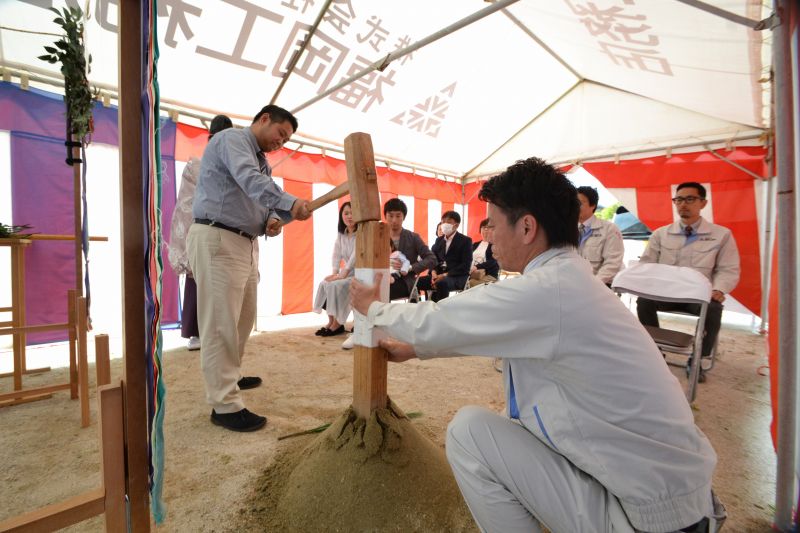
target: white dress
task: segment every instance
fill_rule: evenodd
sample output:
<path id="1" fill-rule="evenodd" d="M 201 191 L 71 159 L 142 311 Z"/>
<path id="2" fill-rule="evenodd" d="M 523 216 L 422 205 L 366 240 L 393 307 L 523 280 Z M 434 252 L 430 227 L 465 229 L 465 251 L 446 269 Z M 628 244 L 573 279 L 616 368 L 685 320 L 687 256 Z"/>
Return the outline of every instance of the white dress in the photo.
<path id="1" fill-rule="evenodd" d="M 337 237 L 332 257 L 333 273 L 347 272 L 346 278 L 337 280 L 320 282 L 317 290 L 313 308 L 315 312 L 319 313 L 323 312 L 323 306 L 328 315 L 332 315 L 339 324 L 345 324 L 351 311 L 351 306 L 349 294 L 349 287 L 354 273 L 355 253 L 355 233 L 339 233 Z"/>

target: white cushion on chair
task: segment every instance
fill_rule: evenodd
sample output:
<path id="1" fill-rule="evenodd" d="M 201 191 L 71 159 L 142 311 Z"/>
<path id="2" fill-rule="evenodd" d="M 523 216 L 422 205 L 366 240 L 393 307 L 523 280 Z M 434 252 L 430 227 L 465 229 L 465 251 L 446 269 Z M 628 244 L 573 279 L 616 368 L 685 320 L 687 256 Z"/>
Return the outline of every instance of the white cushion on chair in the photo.
<path id="1" fill-rule="evenodd" d="M 637 263 L 636 265 L 621 271 L 616 275 L 612 283 L 612 288 L 618 292 L 628 292 L 641 296 L 663 301 L 679 301 L 709 302 L 712 290 L 710 281 L 701 273 L 691 268 L 654 263 Z"/>

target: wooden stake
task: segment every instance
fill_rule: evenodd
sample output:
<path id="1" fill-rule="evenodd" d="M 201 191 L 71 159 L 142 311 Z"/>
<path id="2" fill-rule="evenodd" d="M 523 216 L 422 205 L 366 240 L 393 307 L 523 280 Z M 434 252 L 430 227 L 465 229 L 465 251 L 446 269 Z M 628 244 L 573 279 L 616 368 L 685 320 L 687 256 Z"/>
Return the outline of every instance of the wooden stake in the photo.
<path id="1" fill-rule="evenodd" d="M 353 407 L 356 413 L 360 417 L 368 418 L 373 410 L 387 407 L 387 356 L 385 351 L 377 346 L 369 347 L 357 344 L 354 348 L 354 388 Z M 356 240 L 356 269 L 364 268 L 369 270 L 386 269 L 388 275 L 388 270 L 390 251 L 388 225 L 382 222 L 368 221 L 359 224 Z M 382 283 L 388 283 L 388 279 L 384 279 Z M 373 280 L 363 280 L 368 283 Z"/>
<path id="2" fill-rule="evenodd" d="M 95 356 L 96 362 L 97 384 L 97 388 L 111 383 L 109 347 L 109 338 L 107 334 L 99 334 L 95 336 Z"/>
<path id="3" fill-rule="evenodd" d="M 77 356 L 77 322 L 76 303 L 77 293 L 75 289 L 70 289 L 68 292 L 68 313 L 69 355 L 70 359 L 69 364 L 70 398 L 73 399 L 78 399 L 78 379 Z"/>
<path id="4" fill-rule="evenodd" d="M 145 324 L 144 293 L 144 238 L 142 229 L 144 225 L 142 154 L 143 155 L 141 93 L 146 77 L 143 71 L 142 4 L 137 0 L 118 0 L 119 98 L 120 196 L 121 241 L 123 277 L 123 378 L 127 476 L 127 492 L 130 504 L 130 532 L 149 533 L 151 521 L 149 505 L 149 472 L 145 351 L 144 340 L 148 330 Z"/>
<path id="5" fill-rule="evenodd" d="M 119 383 L 115 385 L 104 385 L 98 388 L 98 400 L 99 424 L 102 460 L 101 466 L 103 483 L 105 491 L 105 523 L 107 532 L 127 531 L 125 507 L 125 466 L 122 387 Z M 106 334 L 101 336 L 106 338 L 106 348 L 108 338 Z"/>
<path id="6" fill-rule="evenodd" d="M 79 377 L 79 392 L 81 411 L 81 426 L 85 428 L 89 426 L 91 421 L 90 417 L 89 394 L 88 372 L 87 333 L 88 329 L 87 322 L 87 312 L 86 299 L 83 297 L 78 297 L 76 306 L 77 320 L 78 367 Z"/>
<path id="7" fill-rule="evenodd" d="M 369 135 L 364 133 L 353 133 L 346 138 L 344 144 L 349 186 L 354 219 L 358 226 L 356 237 L 356 269 L 369 269 L 368 275 L 375 269 L 388 269 L 390 251 L 388 226 L 380 221 L 380 203 L 372 143 Z M 353 408 L 359 417 L 368 418 L 372 410 L 385 407 L 387 402 L 387 357 L 385 351 L 370 342 L 370 346 L 355 344 L 354 357 Z M 388 285 L 388 278 L 383 281 Z"/>
<path id="8" fill-rule="evenodd" d="M 81 193 L 82 189 L 81 176 L 81 163 L 72 163 L 73 173 L 73 197 L 75 253 L 75 287 L 78 296 L 83 296 L 82 263 L 82 201 Z M 79 147 L 71 147 L 70 151 L 72 158 L 76 160 L 81 158 L 81 152 Z M 76 142 L 77 138 L 70 134 L 70 140 Z"/>
<path id="9" fill-rule="evenodd" d="M 3 239 L 5 245 L 10 246 L 11 255 L 12 287 L 12 324 L 16 327 L 25 327 L 25 285 L 24 248 L 30 245 L 31 241 L 26 239 Z M 14 390 L 22 390 L 22 376 L 26 370 L 26 337 L 25 332 L 13 333 L 13 355 L 14 359 L 13 372 Z"/>

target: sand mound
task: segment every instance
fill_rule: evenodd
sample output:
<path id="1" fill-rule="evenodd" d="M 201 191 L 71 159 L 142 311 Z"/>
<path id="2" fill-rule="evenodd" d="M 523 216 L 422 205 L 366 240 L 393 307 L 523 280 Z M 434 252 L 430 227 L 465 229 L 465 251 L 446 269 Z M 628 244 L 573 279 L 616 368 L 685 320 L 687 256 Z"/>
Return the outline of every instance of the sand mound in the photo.
<path id="1" fill-rule="evenodd" d="M 369 420 L 358 418 L 351 407 L 324 432 L 315 438 L 287 443 L 261 477 L 254 495 L 242 515 L 242 528 L 272 531 L 393 531 L 457 532 L 477 530 L 459 491 L 443 452 L 419 433 L 407 418 L 392 402 L 386 408 L 374 411 Z"/>

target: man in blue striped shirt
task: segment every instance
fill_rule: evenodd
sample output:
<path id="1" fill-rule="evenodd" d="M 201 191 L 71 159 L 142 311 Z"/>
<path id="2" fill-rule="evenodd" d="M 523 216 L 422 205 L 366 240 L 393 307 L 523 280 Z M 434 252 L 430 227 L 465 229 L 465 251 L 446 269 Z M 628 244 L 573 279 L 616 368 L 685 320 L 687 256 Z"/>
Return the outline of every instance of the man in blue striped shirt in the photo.
<path id="1" fill-rule="evenodd" d="M 270 166 L 263 152 L 279 150 L 297 129 L 297 120 L 287 110 L 269 104 L 257 114 L 249 128 L 233 128 L 220 132 L 211 139 L 203 155 L 193 208 L 194 222 L 188 232 L 187 243 L 190 265 L 197 283 L 198 315 L 201 344 L 201 365 L 205 380 L 207 401 L 212 406 L 211 423 L 236 431 L 254 431 L 265 426 L 267 419 L 245 409 L 240 390 L 259 386 L 262 378 L 241 376 L 241 362 L 245 344 L 254 325 L 258 276 L 258 248 L 255 239 L 261 235 L 275 236 L 280 232 L 280 223 L 310 218 L 308 202 L 285 192 L 272 179 Z"/>

